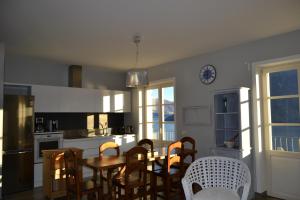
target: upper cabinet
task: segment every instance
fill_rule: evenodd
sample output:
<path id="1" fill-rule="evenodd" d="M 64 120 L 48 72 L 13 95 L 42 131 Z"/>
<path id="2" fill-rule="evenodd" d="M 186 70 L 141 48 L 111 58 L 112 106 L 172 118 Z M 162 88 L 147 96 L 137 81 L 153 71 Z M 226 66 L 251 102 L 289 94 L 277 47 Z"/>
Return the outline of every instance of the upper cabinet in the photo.
<path id="1" fill-rule="evenodd" d="M 101 97 L 100 92 L 99 90 L 89 89 L 61 87 L 62 88 L 59 88 L 61 95 L 60 103 L 61 107 L 60 110 L 64 112 L 101 112 L 100 107 L 101 109 Z"/>
<path id="2" fill-rule="evenodd" d="M 34 106 L 35 112 L 60 112 L 61 108 L 61 100 L 62 96 L 61 91 L 59 88 L 59 87 L 52 86 L 32 85 L 32 95 L 35 96 L 35 102 Z"/>
<path id="3" fill-rule="evenodd" d="M 128 91 L 122 91 L 110 90 L 107 90 L 103 91 L 103 97 L 102 103 L 103 101 L 102 108 L 102 112 L 131 112 L 131 93 Z"/>
<path id="4" fill-rule="evenodd" d="M 98 90 L 94 89 L 80 88 L 62 87 L 50 86 L 36 85 L 32 85 L 32 93 L 35 97 L 35 112 L 131 112 L 131 98 L 130 92 L 126 91 Z"/>

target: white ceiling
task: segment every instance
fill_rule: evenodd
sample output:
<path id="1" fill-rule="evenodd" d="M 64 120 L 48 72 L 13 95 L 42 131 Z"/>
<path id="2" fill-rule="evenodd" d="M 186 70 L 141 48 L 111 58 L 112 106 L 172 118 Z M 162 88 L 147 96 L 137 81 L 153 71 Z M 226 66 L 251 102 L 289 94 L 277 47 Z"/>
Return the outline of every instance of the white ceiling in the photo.
<path id="1" fill-rule="evenodd" d="M 300 0 L 294 0 L 24 0 L 2 0 L 0 4 L 0 41 L 3 40 L 9 53 L 21 54 L 54 60 L 71 64 L 102 66 L 125 70 L 133 67 L 135 62 L 135 47 L 132 41 L 132 36 L 139 32 L 142 36 L 140 63 L 141 67 L 148 67 L 208 52 L 278 34 L 295 30 L 300 28 Z"/>

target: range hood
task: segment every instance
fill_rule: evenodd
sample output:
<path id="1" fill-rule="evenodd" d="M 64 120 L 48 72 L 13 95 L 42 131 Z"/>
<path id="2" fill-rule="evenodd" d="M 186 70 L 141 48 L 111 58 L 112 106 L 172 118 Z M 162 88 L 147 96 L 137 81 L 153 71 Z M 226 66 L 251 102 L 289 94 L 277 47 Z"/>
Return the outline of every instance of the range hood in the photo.
<path id="1" fill-rule="evenodd" d="M 70 87 L 74 87 L 81 88 L 82 86 L 82 66 L 78 65 L 71 65 L 70 67 L 69 65 L 68 76 L 69 74 L 68 79 L 69 77 L 68 86 Z"/>

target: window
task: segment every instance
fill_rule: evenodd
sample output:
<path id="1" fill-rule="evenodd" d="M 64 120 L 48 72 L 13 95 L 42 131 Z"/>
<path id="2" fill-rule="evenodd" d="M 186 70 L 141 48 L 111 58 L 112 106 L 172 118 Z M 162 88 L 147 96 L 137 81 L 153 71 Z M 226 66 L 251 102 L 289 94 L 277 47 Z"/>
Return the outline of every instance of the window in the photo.
<path id="1" fill-rule="evenodd" d="M 144 91 L 142 90 L 139 91 L 139 129 L 140 139 L 142 135 L 149 139 L 166 140 L 170 141 L 175 140 L 176 136 L 175 125 L 175 113 L 174 88 L 173 83 L 163 83 L 165 84 L 153 85 L 145 89 Z M 145 97 L 145 101 L 143 101 L 143 96 Z M 145 133 L 143 135 L 143 129 Z"/>
<path id="2" fill-rule="evenodd" d="M 300 127 L 299 98 L 299 83 L 300 65 L 291 65 L 291 66 L 268 68 L 263 70 L 264 98 L 264 108 L 265 112 L 264 117 L 266 126 L 265 129 L 268 134 L 268 138 L 270 138 L 269 145 L 271 150 L 279 151 L 300 152 Z"/>
<path id="3" fill-rule="evenodd" d="M 110 107 L 111 107 L 110 100 L 110 96 L 103 96 L 103 112 L 111 112 Z"/>
<path id="4" fill-rule="evenodd" d="M 138 118 L 139 129 L 138 134 L 139 132 L 139 139 L 142 139 L 143 137 L 143 98 L 144 100 L 143 95 L 143 90 L 139 90 L 138 93 L 138 110 L 139 120 Z"/>
<path id="5" fill-rule="evenodd" d="M 87 129 L 89 130 L 94 129 L 94 115 L 93 114 L 91 115 L 87 115 Z"/>
<path id="6" fill-rule="evenodd" d="M 124 112 L 124 94 L 116 94 L 114 95 L 114 99 L 115 103 L 114 101 L 115 106 L 114 109 L 115 107 L 115 112 Z"/>

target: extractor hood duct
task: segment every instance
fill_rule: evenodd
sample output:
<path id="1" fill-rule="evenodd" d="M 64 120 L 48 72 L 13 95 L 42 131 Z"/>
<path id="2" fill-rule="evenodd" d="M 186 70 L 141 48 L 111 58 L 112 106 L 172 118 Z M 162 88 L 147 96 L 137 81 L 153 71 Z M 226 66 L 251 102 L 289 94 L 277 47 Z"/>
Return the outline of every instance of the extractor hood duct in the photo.
<path id="1" fill-rule="evenodd" d="M 69 81 L 68 83 L 69 87 L 74 87 L 81 88 L 82 86 L 82 66 L 78 65 L 73 65 L 69 66 Z"/>

